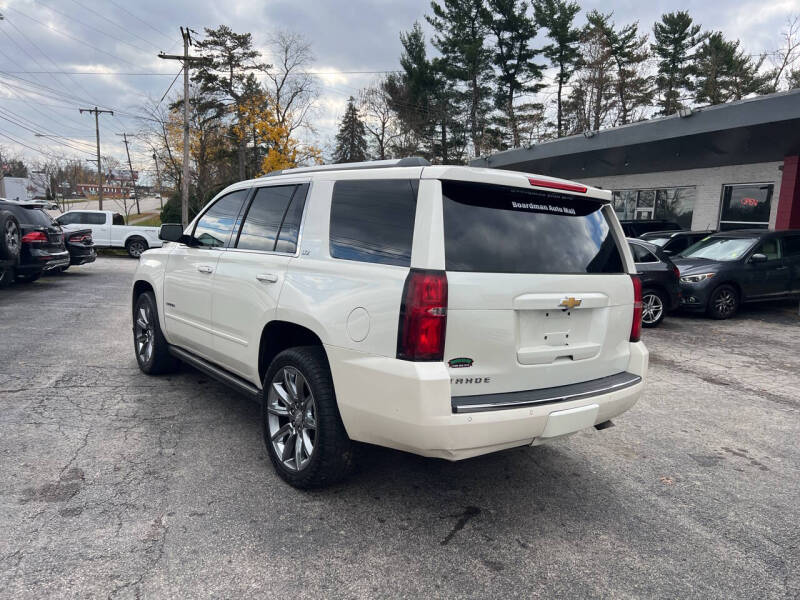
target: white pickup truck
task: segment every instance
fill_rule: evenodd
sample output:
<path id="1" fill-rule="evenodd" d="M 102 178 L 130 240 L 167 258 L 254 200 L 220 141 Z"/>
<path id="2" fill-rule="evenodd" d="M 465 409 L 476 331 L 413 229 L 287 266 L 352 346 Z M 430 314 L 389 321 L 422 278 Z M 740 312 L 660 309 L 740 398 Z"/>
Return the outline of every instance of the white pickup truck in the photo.
<path id="1" fill-rule="evenodd" d="M 55 219 L 65 231 L 91 228 L 95 247 L 102 247 L 125 248 L 131 257 L 138 258 L 142 253 L 150 248 L 162 247 L 163 243 L 158 237 L 159 227 L 125 225 L 123 216 L 112 211 L 90 210 L 71 210 L 64 213 Z"/>

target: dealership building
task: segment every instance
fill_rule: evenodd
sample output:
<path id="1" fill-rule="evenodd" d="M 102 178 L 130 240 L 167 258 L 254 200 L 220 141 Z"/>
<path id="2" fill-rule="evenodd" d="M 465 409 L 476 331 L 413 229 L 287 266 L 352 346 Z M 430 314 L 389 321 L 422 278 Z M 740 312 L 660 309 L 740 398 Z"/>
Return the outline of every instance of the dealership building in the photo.
<path id="1" fill-rule="evenodd" d="M 614 207 L 620 219 L 667 219 L 694 230 L 749 228 L 800 229 L 800 89 L 709 107 L 682 111 L 675 115 L 559 139 L 528 147 L 506 151 L 472 161 L 470 165 L 535 173 L 570 179 L 613 191 Z"/>

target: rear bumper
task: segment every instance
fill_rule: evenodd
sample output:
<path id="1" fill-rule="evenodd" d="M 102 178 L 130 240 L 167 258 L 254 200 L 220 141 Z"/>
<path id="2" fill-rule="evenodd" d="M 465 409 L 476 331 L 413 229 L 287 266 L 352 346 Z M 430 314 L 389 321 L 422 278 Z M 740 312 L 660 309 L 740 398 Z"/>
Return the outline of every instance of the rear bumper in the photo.
<path id="1" fill-rule="evenodd" d="M 70 259 L 69 252 L 65 250 L 56 252 L 51 252 L 46 250 L 32 249 L 22 257 L 15 271 L 21 273 L 32 273 L 42 271 L 48 271 L 57 268 L 70 265 Z"/>
<path id="2" fill-rule="evenodd" d="M 544 398 L 531 398 L 517 406 L 462 412 L 457 407 L 470 397 L 451 398 L 449 371 L 443 363 L 417 363 L 367 355 L 335 347 L 326 347 L 332 371 L 341 416 L 350 439 L 398 449 L 425 456 L 459 460 L 512 447 L 542 443 L 612 419 L 632 407 L 641 395 L 648 364 L 648 352 L 642 343 L 631 344 L 631 357 L 626 375 L 627 383 L 618 387 L 599 385 L 594 392 L 570 396 L 557 388 L 516 393 L 545 397 L 545 402 L 535 402 Z M 492 394 L 496 399 L 516 394 Z"/>
<path id="3" fill-rule="evenodd" d="M 77 247 L 72 246 L 68 247 L 70 258 L 70 265 L 81 265 L 93 262 L 95 261 L 97 256 L 95 248 L 92 246 L 87 247 L 83 246 Z"/>

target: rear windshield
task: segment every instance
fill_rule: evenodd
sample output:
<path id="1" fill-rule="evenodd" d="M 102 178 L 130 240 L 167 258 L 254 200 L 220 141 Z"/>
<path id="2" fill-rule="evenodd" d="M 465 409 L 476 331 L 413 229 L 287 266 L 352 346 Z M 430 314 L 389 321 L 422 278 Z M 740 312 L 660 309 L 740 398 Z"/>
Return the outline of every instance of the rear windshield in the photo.
<path id="1" fill-rule="evenodd" d="M 551 273 L 555 274 L 624 273 L 620 251 L 615 242 L 606 216 L 598 202 L 564 194 L 511 187 L 451 181 L 442 181 L 446 270 L 453 271 L 500 273 Z"/>
<path id="2" fill-rule="evenodd" d="M 31 207 L 9 205 L 3 207 L 11 211 L 17 218 L 21 225 L 41 227 L 48 227 L 53 224 L 53 220 L 47 213 L 40 209 Z"/>

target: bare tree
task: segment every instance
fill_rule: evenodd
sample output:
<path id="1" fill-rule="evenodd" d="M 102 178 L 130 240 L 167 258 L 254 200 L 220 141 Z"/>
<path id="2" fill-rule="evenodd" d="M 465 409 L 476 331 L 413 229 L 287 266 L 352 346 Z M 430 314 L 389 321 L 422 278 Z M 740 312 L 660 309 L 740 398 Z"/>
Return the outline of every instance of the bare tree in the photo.
<path id="1" fill-rule="evenodd" d="M 362 90 L 359 96 L 359 110 L 365 127 L 371 139 L 372 153 L 377 159 L 383 160 L 388 158 L 395 140 L 401 135 L 395 114 L 392 108 L 390 95 L 385 91 L 383 82 L 379 81 Z"/>
<path id="2" fill-rule="evenodd" d="M 300 34 L 283 30 L 279 30 L 269 36 L 267 43 L 271 67 L 265 71 L 266 79 L 265 87 L 274 104 L 278 125 L 286 129 L 287 139 L 300 129 L 305 129 L 314 133 L 310 120 L 312 110 L 319 93 L 317 81 L 309 71 L 314 58 L 310 43 Z"/>
<path id="3" fill-rule="evenodd" d="M 792 72 L 794 64 L 800 57 L 800 15 L 796 15 L 787 19 L 786 28 L 781 32 L 782 42 L 780 47 L 772 56 L 772 62 L 775 70 L 773 81 L 771 87 L 773 91 L 777 91 L 780 87 L 783 76 Z M 791 83 L 787 81 L 791 90 Z"/>

